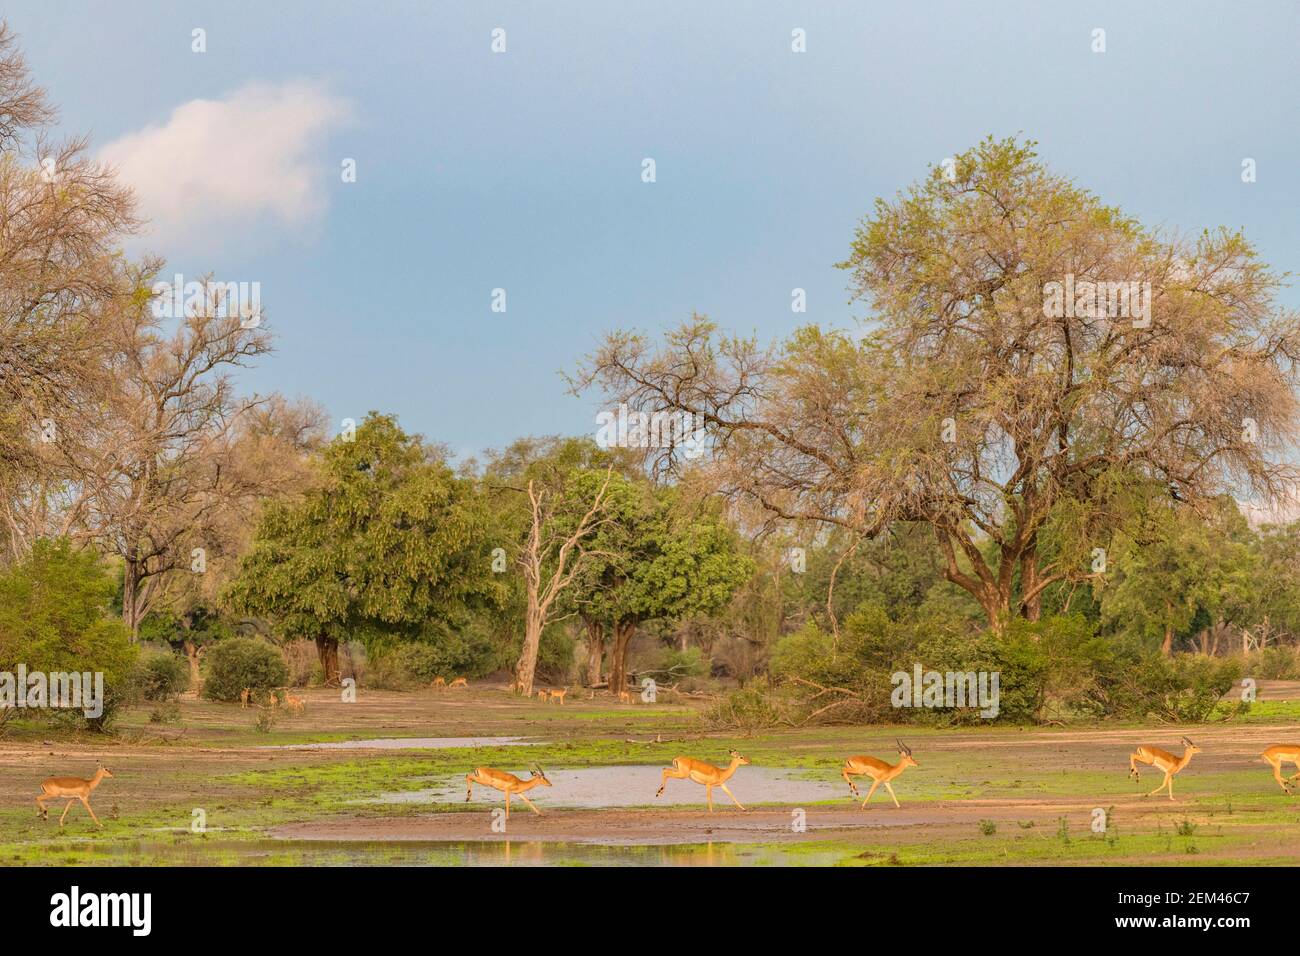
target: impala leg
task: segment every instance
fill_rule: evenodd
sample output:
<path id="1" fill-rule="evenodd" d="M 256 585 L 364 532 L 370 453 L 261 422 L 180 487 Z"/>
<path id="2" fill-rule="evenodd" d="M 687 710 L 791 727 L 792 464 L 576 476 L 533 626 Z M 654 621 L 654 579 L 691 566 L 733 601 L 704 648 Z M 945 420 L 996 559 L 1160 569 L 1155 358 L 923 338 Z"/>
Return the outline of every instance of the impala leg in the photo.
<path id="1" fill-rule="evenodd" d="M 98 819 L 90 805 L 86 797 L 81 797 L 79 799 L 94 821 L 102 830 L 103 824 Z"/>
<path id="2" fill-rule="evenodd" d="M 746 809 L 734 796 L 728 788 L 725 783 L 719 785 L 723 790 L 733 801 L 742 812 L 746 812 Z"/>
<path id="3" fill-rule="evenodd" d="M 43 795 L 36 798 L 39 810 L 38 811 L 38 816 L 42 819 L 48 819 L 48 809 L 45 805 L 45 802 L 51 798 L 47 796 Z"/>
<path id="4" fill-rule="evenodd" d="M 666 787 L 667 780 L 671 778 L 676 779 L 685 779 L 690 775 L 685 771 L 680 770 L 674 762 L 673 768 L 666 768 L 662 771 L 661 786 L 656 793 L 656 797 L 661 796 Z"/>
<path id="5" fill-rule="evenodd" d="M 899 803 L 892 789 L 891 783 L 885 780 L 884 785 L 895 804 L 896 808 L 900 807 Z"/>
<path id="6" fill-rule="evenodd" d="M 523 793 L 517 794 L 533 811 L 536 815 L 541 815 L 540 811 L 536 807 Z"/>
<path id="7" fill-rule="evenodd" d="M 1130 772 L 1129 776 L 1136 780 L 1140 780 L 1140 773 L 1137 768 L 1136 762 L 1139 755 L 1137 752 L 1130 755 Z"/>
<path id="8" fill-rule="evenodd" d="M 1268 762 L 1272 768 L 1274 778 L 1282 788 L 1284 792 L 1289 794 L 1290 790 L 1287 781 L 1282 778 L 1280 769 L 1281 763 L 1280 761 L 1275 762 L 1270 759 Z"/>
<path id="9" fill-rule="evenodd" d="M 867 804 L 878 787 L 879 785 L 879 780 L 874 780 L 870 788 L 866 797 L 861 804 L 861 808 L 865 808 Z"/>
<path id="10" fill-rule="evenodd" d="M 1168 795 L 1171 802 L 1174 800 L 1173 791 L 1173 777 L 1171 774 L 1168 778 Z"/>
<path id="11" fill-rule="evenodd" d="M 1167 786 L 1171 784 L 1172 777 L 1167 773 L 1164 780 L 1161 785 L 1154 790 L 1145 795 L 1148 796 L 1152 796 L 1157 794 Z"/>
<path id="12" fill-rule="evenodd" d="M 75 800 L 69 800 L 61 817 L 59 822 L 61 827 L 63 826 L 67 815 L 74 801 Z"/>
<path id="13" fill-rule="evenodd" d="M 859 795 L 859 792 L 847 768 L 842 768 L 842 776 L 850 788 L 851 794 L 855 796 Z"/>
<path id="14" fill-rule="evenodd" d="M 712 813 L 714 810 L 712 799 L 712 785 L 706 785 L 706 798 L 709 812 Z"/>
<path id="15" fill-rule="evenodd" d="M 510 810 L 510 791 L 506 790 L 505 793 L 505 818 L 507 821 L 509 816 Z"/>

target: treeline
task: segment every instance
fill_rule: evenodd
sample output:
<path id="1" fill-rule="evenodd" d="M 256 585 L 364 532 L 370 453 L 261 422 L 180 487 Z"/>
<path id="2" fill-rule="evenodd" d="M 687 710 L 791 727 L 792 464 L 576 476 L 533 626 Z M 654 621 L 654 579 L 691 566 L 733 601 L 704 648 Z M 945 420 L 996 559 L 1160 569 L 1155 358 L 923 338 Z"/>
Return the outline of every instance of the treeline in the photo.
<path id="1" fill-rule="evenodd" d="M 640 415 L 698 423 L 700 432 L 648 448 L 602 448 L 590 437 L 527 438 L 464 463 L 381 412 L 332 434 L 314 403 L 238 392 L 235 373 L 272 351 L 267 317 L 230 307 L 223 283 L 204 282 L 179 316 L 160 315 L 152 288 L 161 260 L 130 261 L 119 248 L 136 223 L 132 197 L 78 140 L 50 147 L 51 106 L 0 27 L 0 666 L 103 670 L 120 701 L 137 693 L 164 698 L 187 686 L 230 700 L 246 671 L 293 680 L 304 644 L 316 657 L 310 678 L 332 686 L 364 667 L 371 686 L 412 687 L 438 677 L 500 675 L 525 695 L 541 680 L 621 690 L 649 676 L 668 693 L 734 693 L 712 710 L 720 722 L 965 718 L 949 713 L 900 713 L 890 700 L 891 675 L 914 668 L 1000 673 L 1003 720 L 1047 720 L 1118 715 L 1203 719 L 1237 676 L 1297 676 L 1293 648 L 1300 633 L 1297 526 L 1252 527 L 1236 502 L 1275 503 L 1294 493 L 1300 317 L 1275 305 L 1282 284 L 1239 233 L 1209 231 L 1191 241 L 1152 232 L 1041 164 L 1029 143 L 984 141 L 863 219 L 843 266 L 870 315 L 860 335 L 810 325 L 771 345 L 727 335 L 698 315 L 658 340 L 616 331 L 572 371 L 572 387 Z M 1045 310 L 1044 289 L 1066 277 L 1151 284 L 1148 315 L 1109 314 L 1097 300 Z"/>

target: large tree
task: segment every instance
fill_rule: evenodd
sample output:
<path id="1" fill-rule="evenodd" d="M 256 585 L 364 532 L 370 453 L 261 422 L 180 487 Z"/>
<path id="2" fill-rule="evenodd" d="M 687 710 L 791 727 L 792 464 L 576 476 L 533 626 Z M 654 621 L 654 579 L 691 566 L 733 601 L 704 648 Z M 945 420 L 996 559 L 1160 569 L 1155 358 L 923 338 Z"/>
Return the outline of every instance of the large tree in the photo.
<path id="1" fill-rule="evenodd" d="M 629 481 L 609 509 L 609 519 L 592 538 L 592 556 L 575 586 L 572 599 L 587 620 L 609 625 L 610 638 L 608 680 L 610 689 L 621 690 L 628 681 L 627 657 L 630 644 L 640 625 L 650 621 L 673 622 L 718 612 L 755 570 L 754 562 L 739 549 L 738 537 L 714 503 L 697 502 L 674 487 L 655 487 L 645 480 L 634 484 Z M 589 680 L 598 661 L 589 653 Z"/>
<path id="2" fill-rule="evenodd" d="M 1300 317 L 1275 305 L 1281 278 L 1264 266 L 1242 235 L 1222 230 L 1187 239 L 1151 231 L 1042 164 L 1029 143 L 987 140 L 892 200 L 881 200 L 859 227 L 847 261 L 854 297 L 871 308 L 861 337 L 808 326 L 775 348 L 720 334 L 698 316 L 657 344 L 634 332 L 612 333 L 576 374 L 575 388 L 593 386 L 643 412 L 674 411 L 697 415 L 709 431 L 714 481 L 724 492 L 754 501 L 775 518 L 838 525 L 858 536 L 874 537 L 898 520 L 923 522 L 933 528 L 948 579 L 975 596 L 996 631 L 1016 613 L 1034 619 L 1046 588 L 1094 574 L 1078 557 L 1106 544 L 1113 525 L 1108 496 L 1131 480 L 1156 482 L 1176 503 L 1203 503 L 1224 492 L 1266 500 L 1294 487 L 1297 475 L 1288 458 L 1298 419 L 1295 358 L 1300 352 Z M 1056 537 L 1051 558 L 1042 557 L 1040 537 L 1050 528 Z M 664 449 L 659 464 L 677 468 L 680 449 Z"/>
<path id="3" fill-rule="evenodd" d="M 315 640 L 326 684 L 339 683 L 338 642 L 356 638 L 370 643 L 417 638 L 433 624 L 456 624 L 468 609 L 498 600 L 502 589 L 491 573 L 491 539 L 484 510 L 471 481 L 454 475 L 440 450 L 402 431 L 393 417 L 371 412 L 353 436 L 339 436 L 323 451 L 318 484 L 294 500 L 269 503 L 259 524 L 251 548 L 226 596 L 235 611 L 265 618 L 281 636 Z"/>
<path id="4" fill-rule="evenodd" d="M 102 368 L 106 317 L 132 295 L 130 277 L 117 248 L 136 223 L 132 194 L 106 167 L 89 156 L 85 139 L 54 142 L 48 134 L 56 115 L 43 90 L 33 82 L 8 26 L 0 22 L 0 519 L 3 523 L 1 559 L 20 559 L 38 538 L 69 533 L 71 522 L 60 504 L 68 477 L 51 445 L 82 430 L 95 413 L 108 380 Z"/>

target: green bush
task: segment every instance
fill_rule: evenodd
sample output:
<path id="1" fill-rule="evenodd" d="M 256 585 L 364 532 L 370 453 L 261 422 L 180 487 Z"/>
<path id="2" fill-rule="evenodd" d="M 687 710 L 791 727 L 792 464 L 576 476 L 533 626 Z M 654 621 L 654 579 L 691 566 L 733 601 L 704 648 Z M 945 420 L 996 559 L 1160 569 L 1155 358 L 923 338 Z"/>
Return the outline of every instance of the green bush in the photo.
<path id="1" fill-rule="evenodd" d="M 697 647 L 690 647 L 683 651 L 675 648 L 664 648 L 659 657 L 656 677 L 660 683 L 682 679 L 706 676 L 709 672 L 710 662 L 704 658 L 702 650 Z"/>
<path id="2" fill-rule="evenodd" d="M 1251 655 L 1243 662 L 1243 672 L 1248 676 L 1268 680 L 1291 680 L 1300 679 L 1300 647 L 1272 646 Z"/>
<path id="3" fill-rule="evenodd" d="M 750 683 L 747 687 L 730 693 L 712 705 L 701 717 L 707 727 L 714 728 L 737 729 L 748 732 L 783 723 L 789 723 L 789 706 L 783 706 L 783 696 L 764 679 L 760 678 Z"/>
<path id="4" fill-rule="evenodd" d="M 82 723 L 96 730 L 106 730 L 121 706 L 133 697 L 132 674 L 137 653 L 121 620 L 111 615 L 110 607 L 116 586 L 115 579 L 92 551 L 74 549 L 66 540 L 36 542 L 29 556 L 0 573 L 0 671 L 13 673 L 23 663 L 29 672 L 87 672 L 104 675 L 104 710 L 98 718 L 86 718 L 81 711 L 24 711 L 27 716 Z"/>
<path id="5" fill-rule="evenodd" d="M 367 663 L 366 685 L 379 689 L 406 690 L 429 685 L 435 677 L 441 676 L 448 681 L 458 676 L 477 677 L 489 671 L 492 665 L 494 649 L 484 636 L 473 633 L 452 632 L 448 630 L 426 640 L 408 642 L 376 649 Z M 544 641 L 541 650 L 547 649 Z"/>
<path id="6" fill-rule="evenodd" d="M 145 654 L 137 664 L 136 684 L 143 699 L 152 702 L 170 700 L 189 689 L 190 677 L 188 662 L 178 654 L 164 651 Z"/>
<path id="7" fill-rule="evenodd" d="M 236 637 L 217 642 L 207 653 L 204 662 L 203 696 L 208 699 L 229 702 L 238 701 L 244 689 L 263 691 L 284 686 L 288 680 L 288 668 L 279 649 L 264 641 L 251 638 Z"/>

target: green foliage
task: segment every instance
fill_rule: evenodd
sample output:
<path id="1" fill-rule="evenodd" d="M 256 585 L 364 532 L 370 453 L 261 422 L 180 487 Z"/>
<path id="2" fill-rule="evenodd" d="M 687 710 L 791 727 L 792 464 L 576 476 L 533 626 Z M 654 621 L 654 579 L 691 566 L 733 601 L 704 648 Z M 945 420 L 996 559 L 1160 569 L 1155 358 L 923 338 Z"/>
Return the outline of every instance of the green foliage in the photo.
<path id="1" fill-rule="evenodd" d="M 439 675 L 449 681 L 456 676 L 479 677 L 491 670 L 494 662 L 494 648 L 481 634 L 449 631 L 438 635 L 435 641 L 407 642 L 376 651 L 369 661 L 366 684 L 380 689 L 405 690 L 428 685 Z"/>
<path id="2" fill-rule="evenodd" d="M 805 717 L 872 722 L 914 722 L 946 725 L 987 721 L 977 708 L 893 707 L 890 699 L 893 673 L 913 674 L 916 663 L 925 671 L 999 674 L 998 722 L 1031 723 L 1045 720 L 1114 717 L 1133 719 L 1155 716 L 1165 720 L 1191 722 L 1206 720 L 1218 701 L 1242 675 L 1239 661 L 1197 655 L 1166 657 L 1140 642 L 1117 642 L 1098 635 L 1096 624 L 1079 615 L 1051 617 L 1037 622 L 1015 621 L 1002 636 L 987 630 L 974 634 L 932 622 L 892 623 L 880 608 L 862 608 L 845 622 L 838 642 L 811 623 L 779 642 L 771 658 L 771 675 L 796 691 L 794 705 Z"/>
<path id="3" fill-rule="evenodd" d="M 190 688 L 190 674 L 188 662 L 178 654 L 167 652 L 152 652 L 143 655 L 137 665 L 136 683 L 141 697 L 147 701 L 164 701 L 172 699 Z"/>
<path id="4" fill-rule="evenodd" d="M 103 714 L 97 718 L 84 718 L 93 729 L 105 730 L 121 705 L 132 697 L 132 672 L 137 653 L 121 620 L 108 616 L 116 581 L 93 552 L 75 550 L 67 540 L 49 541 L 37 541 L 27 558 L 0 572 L 0 671 L 13 672 L 21 662 L 30 671 L 103 673 L 105 698 Z M 73 719 L 71 714 L 53 714 L 54 719 Z M 80 712 L 75 712 L 75 719 L 83 719 Z"/>
<path id="5" fill-rule="evenodd" d="M 655 671 L 660 681 L 706 676 L 709 671 L 709 663 L 699 647 L 689 647 L 684 650 L 676 648 L 662 648 Z"/>
<path id="6" fill-rule="evenodd" d="M 456 477 L 434 449 L 401 431 L 393 417 L 370 413 L 351 441 L 337 439 L 324 451 L 320 484 L 297 501 L 270 504 L 259 523 L 252 547 L 226 597 L 237 611 L 267 618 L 283 637 L 361 639 L 370 646 L 397 639 L 417 639 L 429 622 L 463 620 L 469 607 L 493 604 L 502 597 L 502 587 L 491 572 L 491 542 L 485 512 L 470 481 Z"/>
<path id="7" fill-rule="evenodd" d="M 288 680 L 288 668 L 279 649 L 262 640 L 236 637 L 217 643 L 208 652 L 204 660 L 204 676 L 202 691 L 204 697 L 215 701 L 234 702 L 239 700 L 243 690 L 263 691 L 284 686 Z"/>

